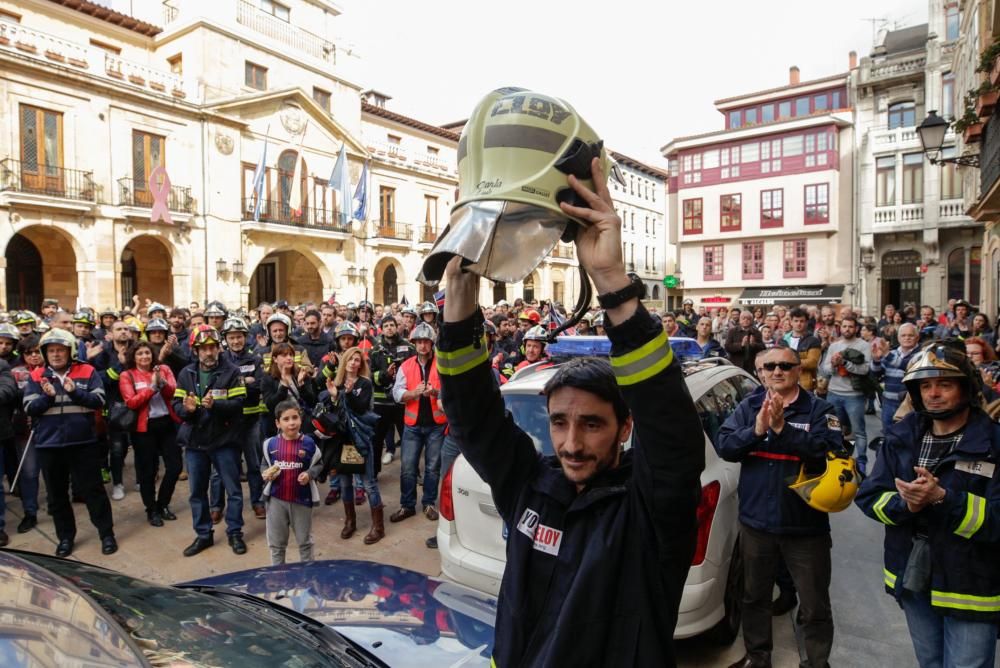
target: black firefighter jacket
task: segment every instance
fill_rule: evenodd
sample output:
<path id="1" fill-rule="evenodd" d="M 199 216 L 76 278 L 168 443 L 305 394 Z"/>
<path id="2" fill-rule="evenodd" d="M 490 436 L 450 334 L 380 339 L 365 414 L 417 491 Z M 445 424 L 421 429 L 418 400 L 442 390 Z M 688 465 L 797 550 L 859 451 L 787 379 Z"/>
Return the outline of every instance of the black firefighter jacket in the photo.
<path id="1" fill-rule="evenodd" d="M 462 452 L 480 476 L 490 485 L 494 501 L 509 530 L 506 567 L 499 595 L 493 658 L 496 666 L 675 666 L 673 639 L 679 604 L 696 541 L 696 508 L 700 498 L 700 475 L 704 467 L 704 438 L 698 415 L 663 330 L 642 306 L 630 320 L 607 330 L 612 343 L 611 364 L 634 419 L 634 446 L 623 455 L 620 466 L 605 473 L 579 493 L 565 477 L 556 457 L 542 457 L 505 408 L 490 366 L 484 337 L 476 341 L 474 331 L 482 333 L 479 314 L 463 322 L 442 324 L 437 356 L 445 411 Z"/>

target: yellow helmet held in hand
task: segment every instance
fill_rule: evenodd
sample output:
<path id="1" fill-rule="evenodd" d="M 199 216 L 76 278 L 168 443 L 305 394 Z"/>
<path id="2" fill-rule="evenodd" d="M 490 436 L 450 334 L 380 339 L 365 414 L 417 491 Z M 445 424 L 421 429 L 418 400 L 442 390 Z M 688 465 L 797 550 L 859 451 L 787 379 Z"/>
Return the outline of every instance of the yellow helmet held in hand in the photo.
<path id="1" fill-rule="evenodd" d="M 821 474 L 815 475 L 806 473 L 806 464 L 802 464 L 796 481 L 788 487 L 796 493 L 811 507 L 819 511 L 828 513 L 844 511 L 852 503 L 858 491 L 860 479 L 854 458 L 842 456 L 832 452 L 827 452 L 826 470 Z"/>
<path id="2" fill-rule="evenodd" d="M 425 260 L 420 279 L 429 285 L 440 279 L 451 256 L 459 255 L 467 260 L 466 269 L 497 282 L 521 282 L 548 254 L 561 237 L 568 241 L 573 238 L 573 223 L 589 224 L 566 215 L 559 202 L 587 206 L 567 182 L 571 173 L 592 190 L 591 161 L 599 157 L 605 176 L 610 175 L 615 167 L 596 132 L 564 100 L 520 88 L 511 87 L 495 90 L 480 101 L 463 129 L 458 148 L 459 194 L 448 225 Z"/>

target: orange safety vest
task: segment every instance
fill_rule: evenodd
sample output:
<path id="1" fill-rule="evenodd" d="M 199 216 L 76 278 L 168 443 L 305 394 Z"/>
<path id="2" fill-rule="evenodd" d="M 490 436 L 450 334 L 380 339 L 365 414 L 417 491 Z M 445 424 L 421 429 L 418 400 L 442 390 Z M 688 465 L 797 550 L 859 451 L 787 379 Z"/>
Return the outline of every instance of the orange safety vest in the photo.
<path id="1" fill-rule="evenodd" d="M 406 379 L 406 391 L 413 391 L 423 380 L 422 370 L 420 366 L 416 354 L 403 362 L 401 370 Z M 420 397 L 404 403 L 404 425 L 415 426 L 418 418 Z M 448 421 L 436 397 L 429 397 L 433 419 L 436 424 L 444 424 Z M 428 382 L 434 388 L 440 391 L 441 385 L 436 364 L 436 359 L 432 359 L 430 367 Z"/>

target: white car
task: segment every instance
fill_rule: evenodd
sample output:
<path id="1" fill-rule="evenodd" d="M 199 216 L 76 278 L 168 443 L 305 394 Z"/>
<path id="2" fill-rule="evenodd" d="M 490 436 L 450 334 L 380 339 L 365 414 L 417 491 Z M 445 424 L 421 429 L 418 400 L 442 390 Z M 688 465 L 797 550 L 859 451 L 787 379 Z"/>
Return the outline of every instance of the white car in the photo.
<path id="1" fill-rule="evenodd" d="M 701 476 L 702 496 L 697 512 L 699 527 L 696 550 L 682 595 L 675 638 L 684 638 L 702 634 L 718 644 L 731 644 L 740 630 L 742 607 L 742 570 L 738 547 L 738 511 L 737 486 L 741 466 L 721 460 L 712 445 L 723 422 L 758 384 L 751 375 L 722 359 L 683 362 L 687 386 L 695 403 L 704 427 L 706 466 Z M 505 565 L 507 531 L 494 504 L 490 489 L 461 455 L 443 477 L 437 538 L 444 577 L 485 592 L 498 595 Z M 537 449 L 548 456 L 554 454 L 550 440 L 546 402 L 540 391 L 555 372 L 555 366 L 540 363 L 518 371 L 500 391 L 517 424 L 533 437 Z M 676 354 L 686 340 L 670 339 Z M 586 350 L 588 344 L 581 342 L 581 349 Z M 582 339 L 599 339 L 595 337 L 572 337 Z"/>

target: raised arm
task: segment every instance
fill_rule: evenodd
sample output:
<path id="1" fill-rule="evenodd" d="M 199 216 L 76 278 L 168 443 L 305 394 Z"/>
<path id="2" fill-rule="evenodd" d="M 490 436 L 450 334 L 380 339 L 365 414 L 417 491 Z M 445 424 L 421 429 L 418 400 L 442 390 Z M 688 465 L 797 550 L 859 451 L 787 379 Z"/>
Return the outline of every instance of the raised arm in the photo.
<path id="1" fill-rule="evenodd" d="M 446 275 L 448 292 L 441 329 L 437 342 L 437 367 L 441 382 L 441 400 L 449 421 L 450 430 L 467 460 L 490 487 L 498 510 L 508 524 L 513 524 L 517 498 L 525 485 L 531 480 L 533 471 L 540 458 L 529 436 L 517 426 L 505 408 L 489 362 L 481 315 L 476 305 L 480 277 L 461 271 L 461 258 L 456 257 L 449 263 Z M 398 374 L 396 386 L 398 390 L 402 374 Z M 402 395 L 395 392 L 398 402 Z"/>

